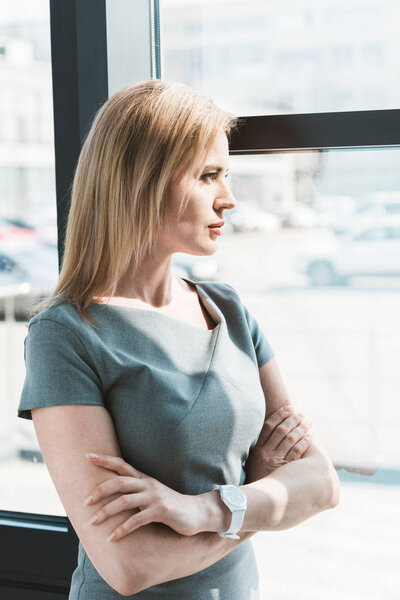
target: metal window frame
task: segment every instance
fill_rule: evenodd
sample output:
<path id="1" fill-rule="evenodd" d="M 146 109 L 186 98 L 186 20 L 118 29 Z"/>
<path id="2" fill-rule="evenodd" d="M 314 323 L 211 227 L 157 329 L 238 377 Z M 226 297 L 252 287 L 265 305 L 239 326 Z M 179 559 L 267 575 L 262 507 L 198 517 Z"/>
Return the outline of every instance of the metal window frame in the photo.
<path id="1" fill-rule="evenodd" d="M 0 596 L 3 596 L 4 588 L 15 588 L 14 597 L 19 589 L 21 597 L 27 597 L 28 590 L 32 590 L 35 599 L 41 594 L 45 597 L 64 596 L 68 594 L 71 575 L 76 565 L 78 538 L 67 517 L 48 515 L 41 515 L 26 513 L 6 511 L 0 511 L 0 545 L 2 558 L 0 568 Z"/>
<path id="2" fill-rule="evenodd" d="M 355 149 L 400 146 L 400 109 L 389 109 L 387 110 L 358 111 L 252 116 L 247 116 L 240 117 L 238 129 L 233 132 L 230 147 L 230 154 L 262 154 L 270 152 L 285 152 L 310 150 Z"/>
<path id="3" fill-rule="evenodd" d="M 135 81 L 135 77 L 160 78 L 162 69 L 160 43 L 160 13 L 159 0 L 71 0 L 64 2 L 49 0 L 51 33 L 57 210 L 59 261 L 61 266 L 70 200 L 71 185 L 78 156 L 92 119 L 97 110 L 107 99 L 113 89 Z M 238 128 L 232 133 L 230 154 L 253 154 L 312 150 L 387 147 L 400 145 L 400 110 L 388 110 L 249 116 L 240 117 Z M 0 549 L 2 560 L 0 571 L 0 594 L 6 593 L 9 600 L 68 598 L 71 574 L 76 565 L 78 539 L 68 518 L 64 517 L 7 511 L 0 511 Z M 126 19 L 130 19 L 133 28 L 138 21 L 142 34 L 127 43 Z M 117 32 L 118 19 L 124 20 Z"/>
<path id="4" fill-rule="evenodd" d="M 70 203 L 71 184 L 81 147 L 96 112 L 114 90 L 135 81 L 160 77 L 160 55 L 159 4 L 158 0 L 55 0 L 50 0 L 50 14 L 56 188 L 59 266 L 62 260 L 65 233 Z M 67 517 L 0 510 L 0 596 L 12 600 L 54 600 L 68 597 L 72 573 L 76 566 L 78 539 Z"/>

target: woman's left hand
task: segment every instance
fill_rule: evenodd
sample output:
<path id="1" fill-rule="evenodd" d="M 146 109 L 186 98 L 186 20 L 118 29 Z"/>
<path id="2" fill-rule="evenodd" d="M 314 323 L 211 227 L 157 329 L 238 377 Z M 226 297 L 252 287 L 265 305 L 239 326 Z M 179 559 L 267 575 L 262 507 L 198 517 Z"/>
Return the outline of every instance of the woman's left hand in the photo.
<path id="1" fill-rule="evenodd" d="M 95 525 L 103 522 L 111 516 L 130 509 L 141 509 L 138 513 L 131 516 L 108 537 L 107 541 L 120 539 L 141 526 L 154 522 L 163 523 L 182 535 L 190 536 L 202 531 L 201 518 L 201 505 L 195 495 L 188 495 L 179 493 L 163 484 L 158 480 L 139 471 L 119 457 L 99 454 L 97 459 L 90 455 L 85 455 L 92 463 L 119 474 L 97 485 L 91 492 L 83 504 L 89 506 L 109 496 L 117 493 L 121 495 L 96 511 L 89 523 Z"/>

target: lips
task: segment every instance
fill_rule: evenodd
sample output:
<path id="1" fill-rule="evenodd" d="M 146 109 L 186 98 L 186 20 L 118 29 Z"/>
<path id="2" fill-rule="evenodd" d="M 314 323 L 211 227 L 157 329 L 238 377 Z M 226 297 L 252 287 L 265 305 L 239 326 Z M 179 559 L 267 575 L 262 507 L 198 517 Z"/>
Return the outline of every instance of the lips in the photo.
<path id="1" fill-rule="evenodd" d="M 213 233 L 218 235 L 222 235 L 222 226 L 220 227 L 215 227 L 217 226 L 211 227 L 211 226 L 209 227 Z"/>
<path id="2" fill-rule="evenodd" d="M 225 221 L 221 221 L 217 223 L 215 223 L 209 226 L 210 228 L 217 227 L 222 227 L 225 223 Z"/>

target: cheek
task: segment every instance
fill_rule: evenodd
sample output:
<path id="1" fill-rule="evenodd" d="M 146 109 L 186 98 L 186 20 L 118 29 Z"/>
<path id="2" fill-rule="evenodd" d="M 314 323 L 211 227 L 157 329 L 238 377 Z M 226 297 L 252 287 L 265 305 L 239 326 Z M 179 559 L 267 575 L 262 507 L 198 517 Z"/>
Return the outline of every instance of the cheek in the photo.
<path id="1" fill-rule="evenodd" d="M 191 197 L 185 209 L 182 213 L 181 217 L 180 222 L 184 224 L 190 224 L 198 226 L 200 224 L 206 221 L 210 213 L 209 202 L 202 196 L 197 195 L 196 197 Z"/>
<path id="2" fill-rule="evenodd" d="M 183 195 L 179 190 L 175 190 L 175 194 L 171 195 L 166 216 L 166 227 L 172 234 L 176 234 L 178 229 L 183 235 L 192 236 L 197 234 L 195 233 L 207 227 L 211 212 L 212 204 L 210 190 L 206 189 L 192 191 L 189 199 L 187 199 L 185 208 L 181 210 L 180 216 L 179 211 L 182 205 Z"/>

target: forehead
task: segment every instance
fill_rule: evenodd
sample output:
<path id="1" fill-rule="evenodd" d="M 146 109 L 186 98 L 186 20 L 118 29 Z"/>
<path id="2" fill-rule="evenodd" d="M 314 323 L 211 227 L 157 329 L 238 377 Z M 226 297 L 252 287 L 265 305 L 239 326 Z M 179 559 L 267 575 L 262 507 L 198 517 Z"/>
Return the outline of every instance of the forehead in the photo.
<path id="1" fill-rule="evenodd" d="M 226 134 L 222 132 L 217 137 L 210 151 L 207 155 L 206 164 L 215 164 L 225 168 L 229 167 L 228 166 L 229 154 L 229 149 L 228 140 Z"/>
<path id="2" fill-rule="evenodd" d="M 222 132 L 217 137 L 212 147 L 206 157 L 204 164 L 203 171 L 208 167 L 212 167 L 212 170 L 227 171 L 229 167 L 229 146 L 226 134 Z M 187 185 L 188 180 L 192 180 L 193 176 L 196 180 L 198 176 L 190 168 L 178 177 L 174 179 L 175 184 L 184 187 Z M 196 165 L 200 168 L 200 164 Z"/>

